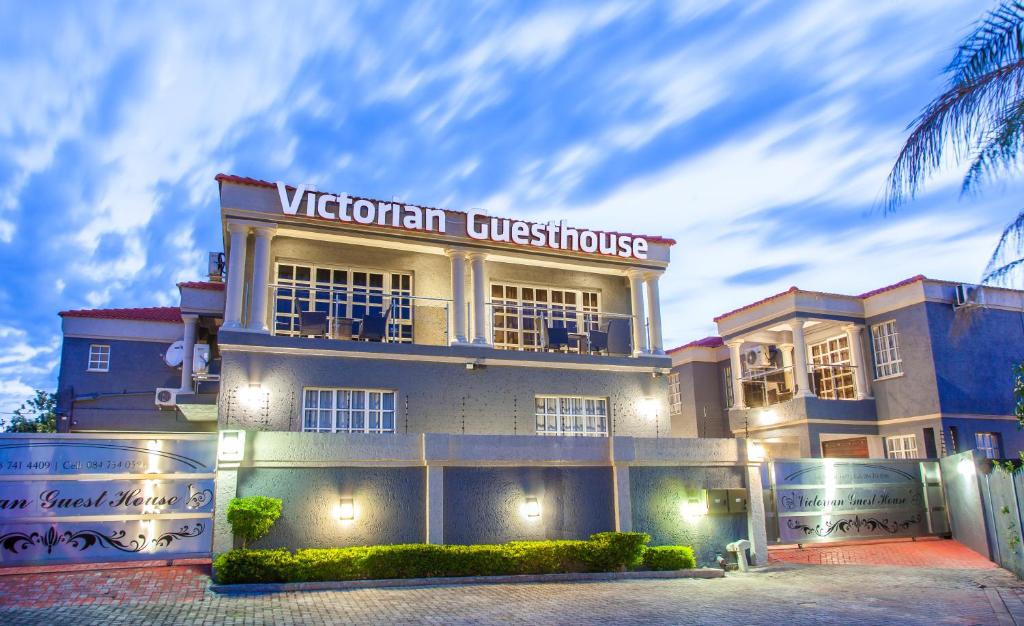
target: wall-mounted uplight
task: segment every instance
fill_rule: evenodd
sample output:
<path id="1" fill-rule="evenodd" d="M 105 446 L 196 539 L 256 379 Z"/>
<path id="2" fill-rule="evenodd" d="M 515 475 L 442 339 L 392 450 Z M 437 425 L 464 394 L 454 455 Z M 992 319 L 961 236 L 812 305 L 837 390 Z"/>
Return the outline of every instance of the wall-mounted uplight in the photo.
<path id="1" fill-rule="evenodd" d="M 351 498 L 341 498 L 339 504 L 338 515 L 338 519 L 342 521 L 353 521 L 355 518 L 355 509 L 354 500 Z"/>
<path id="2" fill-rule="evenodd" d="M 269 397 L 269 391 L 264 390 L 260 382 L 252 382 L 247 385 L 238 389 L 238 398 L 242 405 L 249 409 L 257 409 L 262 407 L 267 401 Z"/>
<path id="3" fill-rule="evenodd" d="M 657 418 L 659 406 L 657 401 L 653 398 L 644 398 L 638 401 L 638 408 L 640 415 L 646 419 L 652 420 Z"/>
<path id="4" fill-rule="evenodd" d="M 237 430 L 224 430 L 219 433 L 218 461 L 236 462 L 243 461 L 244 455 L 245 431 Z"/>
<path id="5" fill-rule="evenodd" d="M 747 452 L 748 460 L 752 462 L 761 462 L 765 460 L 766 455 L 764 447 L 760 442 L 752 441 L 748 441 L 748 448 Z"/>
<path id="6" fill-rule="evenodd" d="M 698 493 L 700 494 L 687 496 L 680 505 L 680 512 L 683 518 L 690 522 L 694 522 L 708 515 L 709 510 L 706 491 L 702 491 Z"/>
<path id="7" fill-rule="evenodd" d="M 541 507 L 537 497 L 527 497 L 524 506 L 524 514 L 529 518 L 538 518 L 541 514 Z"/>

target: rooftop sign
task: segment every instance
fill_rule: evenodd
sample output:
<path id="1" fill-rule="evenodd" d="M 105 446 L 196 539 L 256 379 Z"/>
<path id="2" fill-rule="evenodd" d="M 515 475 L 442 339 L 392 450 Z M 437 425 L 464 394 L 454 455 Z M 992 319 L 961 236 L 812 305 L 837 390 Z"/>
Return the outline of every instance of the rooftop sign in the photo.
<path id="1" fill-rule="evenodd" d="M 491 217 L 476 209 L 466 214 L 466 234 L 469 238 L 549 249 L 617 256 L 624 258 L 646 259 L 649 245 L 646 238 L 635 235 L 571 228 L 565 222 L 541 224 L 506 218 Z M 419 207 L 407 204 L 351 197 L 347 195 L 319 194 L 300 184 L 290 197 L 284 182 L 276 182 L 282 212 L 286 215 L 296 215 L 302 212 L 305 216 L 368 225 L 375 225 L 442 233 L 446 232 L 445 210 Z"/>

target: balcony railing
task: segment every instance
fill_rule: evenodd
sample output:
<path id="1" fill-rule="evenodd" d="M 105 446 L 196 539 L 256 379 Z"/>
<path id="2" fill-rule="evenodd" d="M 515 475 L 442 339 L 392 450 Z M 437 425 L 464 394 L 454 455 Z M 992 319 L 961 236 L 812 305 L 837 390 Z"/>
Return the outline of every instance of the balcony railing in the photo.
<path id="1" fill-rule="evenodd" d="M 761 370 L 749 374 L 741 379 L 745 403 L 748 408 L 763 408 L 787 402 L 794 397 L 800 382 L 794 380 L 794 368 L 790 366 Z M 856 367 L 851 365 L 837 365 L 809 364 L 808 387 L 812 394 L 821 399 L 838 400 L 856 400 Z"/>
<path id="2" fill-rule="evenodd" d="M 526 304 L 514 301 L 493 301 L 487 303 L 492 343 L 496 348 L 527 351 L 554 351 L 587 354 L 596 353 L 629 356 L 633 353 L 632 338 L 635 319 L 632 315 L 605 312 L 574 306 L 545 303 L 541 304 Z M 565 330 L 564 336 L 552 339 L 558 332 L 553 333 L 550 329 Z M 644 324 L 644 334 L 648 330 Z"/>

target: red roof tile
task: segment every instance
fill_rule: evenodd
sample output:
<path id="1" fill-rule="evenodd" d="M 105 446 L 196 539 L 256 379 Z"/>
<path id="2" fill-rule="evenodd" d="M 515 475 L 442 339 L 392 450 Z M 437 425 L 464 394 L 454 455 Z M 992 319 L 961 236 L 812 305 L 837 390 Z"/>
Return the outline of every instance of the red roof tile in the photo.
<path id="1" fill-rule="evenodd" d="M 915 276 L 893 284 L 877 289 L 861 294 L 857 297 L 863 298 L 867 298 L 889 291 L 908 285 L 921 281 L 926 280 L 925 276 L 920 274 Z"/>
<path id="2" fill-rule="evenodd" d="M 223 291 L 226 287 L 226 283 L 222 282 L 194 281 L 188 281 L 177 283 L 178 288 L 187 288 L 203 290 Z"/>
<path id="3" fill-rule="evenodd" d="M 229 174 L 220 173 L 214 179 L 220 183 L 230 183 L 277 189 L 276 183 L 255 178 L 238 176 Z M 658 236 L 640 235 L 629 233 L 610 231 L 605 231 L 620 236 L 640 237 L 652 243 L 659 243 L 669 245 L 674 245 L 677 243 L 674 239 Z M 452 209 L 443 209 L 445 212 L 466 215 L 466 211 L 460 211 Z M 429 207 L 421 205 L 416 205 L 426 209 L 433 209 L 436 207 Z M 295 190 L 294 186 L 286 185 L 286 189 Z M 367 198 L 357 198 L 360 199 L 369 199 Z"/>
<path id="4" fill-rule="evenodd" d="M 717 323 L 721 320 L 740 312 L 762 305 L 773 300 L 798 291 L 800 290 L 795 286 L 792 286 L 787 290 L 755 302 L 733 310 L 715 317 L 713 321 Z"/>
<path id="5" fill-rule="evenodd" d="M 689 348 L 694 348 L 698 347 L 707 348 L 716 348 L 724 345 L 724 340 L 719 336 L 711 336 L 693 341 L 686 344 L 668 350 L 666 354 L 671 354 Z"/>
<path id="6" fill-rule="evenodd" d="M 61 311 L 58 316 L 65 317 L 114 319 L 140 321 L 169 322 L 179 323 L 182 321 L 180 307 L 147 307 L 141 308 L 89 309 Z"/>

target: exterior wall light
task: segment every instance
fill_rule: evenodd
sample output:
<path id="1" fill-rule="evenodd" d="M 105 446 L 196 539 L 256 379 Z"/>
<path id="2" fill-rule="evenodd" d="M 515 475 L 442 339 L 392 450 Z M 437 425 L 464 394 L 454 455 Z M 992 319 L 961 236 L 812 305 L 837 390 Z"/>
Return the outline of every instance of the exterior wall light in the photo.
<path id="1" fill-rule="evenodd" d="M 243 460 L 244 456 L 245 431 L 239 430 L 227 430 L 219 432 L 218 461 L 239 462 Z"/>
<path id="2" fill-rule="evenodd" d="M 707 515 L 709 511 L 706 491 L 702 491 L 696 496 L 691 496 L 684 500 L 680 506 L 680 513 L 687 521 L 694 522 Z"/>
<path id="3" fill-rule="evenodd" d="M 353 498 L 341 498 L 339 504 L 338 520 L 343 521 L 353 521 L 355 518 L 355 508 Z"/>
<path id="4" fill-rule="evenodd" d="M 652 420 L 657 417 L 659 405 L 657 401 L 653 398 L 643 398 L 638 403 L 638 408 L 640 413 L 644 418 Z"/>
<path id="5" fill-rule="evenodd" d="M 541 507 L 537 497 L 527 497 L 525 501 L 524 510 L 526 517 L 531 518 L 536 518 L 541 516 Z"/>
<path id="6" fill-rule="evenodd" d="M 761 462 L 765 460 L 766 454 L 763 444 L 755 441 L 748 441 L 747 456 L 749 461 L 756 462 Z"/>
<path id="7" fill-rule="evenodd" d="M 266 402 L 269 396 L 269 392 L 264 390 L 259 382 L 248 383 L 248 386 L 239 388 L 238 393 L 238 397 L 241 403 L 248 409 L 258 409 Z"/>

